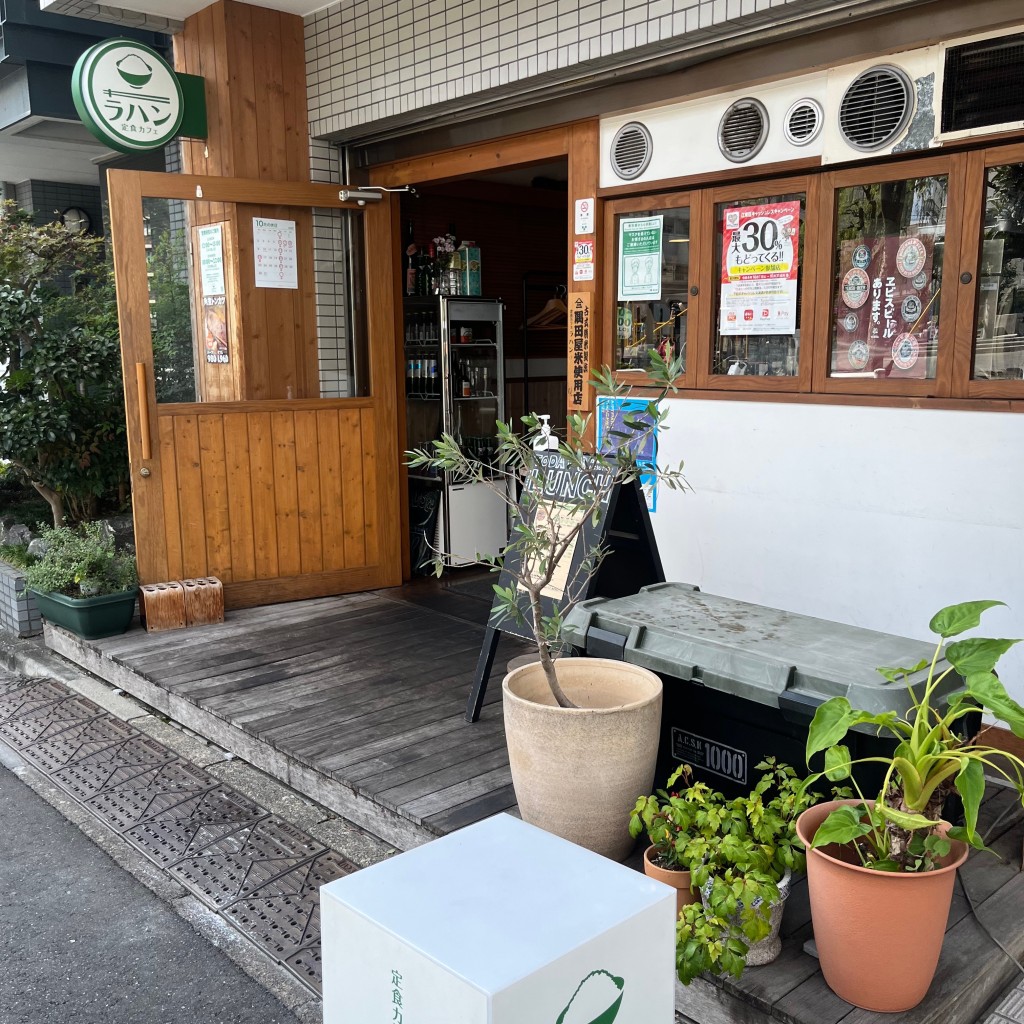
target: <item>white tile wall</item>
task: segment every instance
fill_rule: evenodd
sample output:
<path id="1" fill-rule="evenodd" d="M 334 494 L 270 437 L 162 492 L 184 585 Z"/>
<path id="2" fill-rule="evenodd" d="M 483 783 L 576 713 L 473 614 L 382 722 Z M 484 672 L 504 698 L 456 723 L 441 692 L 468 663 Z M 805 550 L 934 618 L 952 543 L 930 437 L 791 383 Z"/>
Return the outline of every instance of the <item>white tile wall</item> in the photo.
<path id="1" fill-rule="evenodd" d="M 360 126 L 497 88 L 513 89 L 526 79 L 555 82 L 572 78 L 583 66 L 591 70 L 617 65 L 627 51 L 661 52 L 678 43 L 680 36 L 697 43 L 730 36 L 737 28 L 770 23 L 834 7 L 834 0 L 464 0 L 341 0 L 305 18 L 308 95 L 312 136 L 358 132 Z"/>
<path id="2" fill-rule="evenodd" d="M 350 397 L 351 393 L 350 372 L 350 336 L 345 298 L 347 293 L 346 266 L 344 258 L 343 219 L 346 215 L 343 211 L 327 209 L 313 209 L 314 262 L 320 382 L 320 398 Z M 311 176 L 314 182 L 340 182 L 338 149 L 329 143 L 313 139 L 310 143 Z"/>

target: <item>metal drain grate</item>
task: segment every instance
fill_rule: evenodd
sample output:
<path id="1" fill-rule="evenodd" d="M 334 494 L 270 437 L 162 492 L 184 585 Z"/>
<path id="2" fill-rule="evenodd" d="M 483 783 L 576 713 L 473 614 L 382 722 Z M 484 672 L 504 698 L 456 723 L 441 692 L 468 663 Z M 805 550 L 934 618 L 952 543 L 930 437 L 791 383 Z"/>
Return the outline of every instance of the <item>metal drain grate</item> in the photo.
<path id="1" fill-rule="evenodd" d="M 320 950 L 320 924 L 319 887 L 356 870 L 356 866 L 332 852 L 327 852 L 281 876 L 245 899 L 236 901 L 225 913 L 239 929 L 247 934 L 268 952 L 319 990 L 322 983 L 322 968 Z"/>
<path id="2" fill-rule="evenodd" d="M 62 732 L 104 714 L 93 702 L 81 697 L 70 697 L 56 702 L 48 701 L 9 720 L 0 726 L 0 737 L 20 751 L 35 744 L 50 740 Z"/>
<path id="3" fill-rule="evenodd" d="M 52 680 L 23 680 L 0 673 L 0 737 L 48 775 L 51 780 L 207 903 L 319 995 L 322 988 L 319 901 L 319 886 L 358 869 L 326 848 L 306 833 L 275 816 L 164 746 Z"/>
<path id="4" fill-rule="evenodd" d="M 47 773 L 54 773 L 68 765 L 92 755 L 114 744 L 124 741 L 137 733 L 132 727 L 108 715 L 92 718 L 71 727 L 52 737 L 24 748 L 22 754 Z"/>
<path id="5" fill-rule="evenodd" d="M 224 787 L 217 787 L 194 796 L 141 824 L 126 831 L 125 836 L 158 863 L 167 866 L 187 857 L 196 855 L 205 848 L 226 838 L 246 826 L 250 826 L 265 815 L 265 811 L 250 800 Z"/>
<path id="6" fill-rule="evenodd" d="M 273 815 L 268 816 L 212 843 L 198 856 L 181 861 L 171 867 L 171 873 L 203 900 L 220 909 L 250 894 L 314 855 L 325 852 L 324 847 L 309 836 Z"/>
<path id="7" fill-rule="evenodd" d="M 105 790 L 85 801 L 85 805 L 120 833 L 146 820 L 158 816 L 192 796 L 212 787 L 216 781 L 204 771 L 179 760 L 145 770 L 123 784 Z"/>
<path id="8" fill-rule="evenodd" d="M 53 773 L 53 779 L 77 800 L 85 802 L 106 789 L 122 786 L 148 769 L 177 760 L 173 752 L 158 742 L 132 731 L 132 735 L 124 740 L 94 751 L 83 750 L 82 755 Z"/>

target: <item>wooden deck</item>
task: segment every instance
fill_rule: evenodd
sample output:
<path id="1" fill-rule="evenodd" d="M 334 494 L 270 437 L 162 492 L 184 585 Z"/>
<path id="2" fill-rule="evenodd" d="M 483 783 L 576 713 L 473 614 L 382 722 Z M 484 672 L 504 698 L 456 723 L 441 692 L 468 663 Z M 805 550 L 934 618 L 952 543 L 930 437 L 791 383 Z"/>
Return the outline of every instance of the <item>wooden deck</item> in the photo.
<path id="1" fill-rule="evenodd" d="M 481 720 L 471 726 L 462 718 L 488 612 L 486 580 L 448 587 L 417 583 L 400 589 L 232 611 L 224 624 L 151 634 L 137 627 L 120 637 L 88 642 L 48 625 L 46 639 L 52 649 L 403 849 L 515 806 L 506 752 L 500 702 L 500 679 L 508 659 L 528 649 L 516 640 L 502 639 Z"/>
<path id="2" fill-rule="evenodd" d="M 515 810 L 504 738 L 499 681 L 507 660 L 529 649 L 510 638 L 502 640 L 480 722 L 469 726 L 462 717 L 489 607 L 486 580 L 460 585 L 419 584 L 388 591 L 236 611 L 221 625 L 150 635 L 137 627 L 122 637 L 88 642 L 47 626 L 47 643 L 56 651 L 404 850 L 503 810 Z M 677 985 L 677 1020 L 686 1024 L 883 1024 L 894 1018 L 853 1008 L 828 990 L 816 961 L 803 947 L 812 936 L 805 880 L 795 884 L 783 921 L 783 951 L 776 963 L 747 971 L 739 981 L 698 979 L 688 988 Z M 1016 970 L 979 926 L 958 883 L 936 980 L 923 1004 L 898 1018 L 905 1024 L 976 1024 Z M 983 922 L 1018 959 L 1024 954 L 1024 873 L 1020 872 L 1024 824 L 1012 812 L 1012 792 L 989 788 L 980 820 L 999 858 L 973 852 L 960 874 Z M 886 942 L 885 920 L 881 920 L 876 941 Z M 639 865 L 639 849 L 629 863 Z"/>

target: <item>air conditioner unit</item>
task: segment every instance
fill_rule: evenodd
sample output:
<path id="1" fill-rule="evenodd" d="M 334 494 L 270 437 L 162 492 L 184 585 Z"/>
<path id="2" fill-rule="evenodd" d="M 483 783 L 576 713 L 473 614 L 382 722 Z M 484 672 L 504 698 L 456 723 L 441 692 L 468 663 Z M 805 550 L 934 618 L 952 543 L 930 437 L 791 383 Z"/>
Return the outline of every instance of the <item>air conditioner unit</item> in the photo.
<path id="1" fill-rule="evenodd" d="M 822 72 L 731 93 L 601 118 L 601 187 L 651 182 L 715 172 L 743 166 L 755 166 L 821 155 L 826 74 Z"/>
<path id="2" fill-rule="evenodd" d="M 934 145 L 937 126 L 936 80 L 939 47 L 931 46 L 831 69 L 827 76 L 823 163 L 836 163 L 926 149 Z"/>

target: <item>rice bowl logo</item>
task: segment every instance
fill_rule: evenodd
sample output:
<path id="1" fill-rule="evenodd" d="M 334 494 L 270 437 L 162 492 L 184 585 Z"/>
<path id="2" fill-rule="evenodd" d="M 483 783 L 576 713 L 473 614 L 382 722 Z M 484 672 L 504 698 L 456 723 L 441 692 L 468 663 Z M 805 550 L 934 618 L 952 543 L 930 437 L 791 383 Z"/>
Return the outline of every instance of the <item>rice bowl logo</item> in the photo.
<path id="1" fill-rule="evenodd" d="M 554 1024 L 613 1024 L 621 1008 L 624 985 L 624 979 L 613 975 L 605 970 L 598 969 L 590 973 L 580 982 L 566 1006 L 555 1020 Z"/>
<path id="2" fill-rule="evenodd" d="M 103 143 L 124 153 L 143 152 L 161 148 L 177 135 L 181 125 L 184 109 L 181 86 L 175 73 L 161 56 L 148 47 L 130 40 L 115 39 L 102 42 L 85 51 L 79 59 L 72 74 L 72 94 L 76 109 L 86 127 Z"/>

